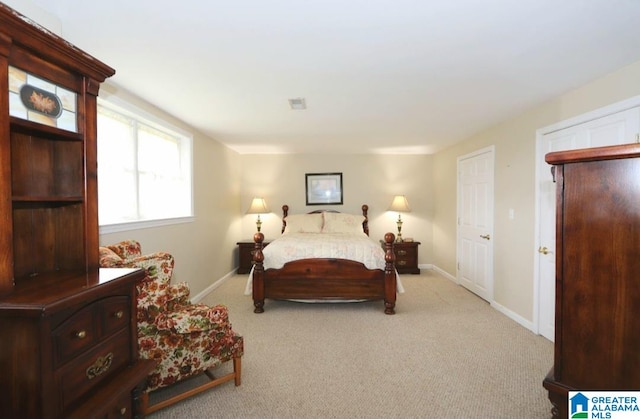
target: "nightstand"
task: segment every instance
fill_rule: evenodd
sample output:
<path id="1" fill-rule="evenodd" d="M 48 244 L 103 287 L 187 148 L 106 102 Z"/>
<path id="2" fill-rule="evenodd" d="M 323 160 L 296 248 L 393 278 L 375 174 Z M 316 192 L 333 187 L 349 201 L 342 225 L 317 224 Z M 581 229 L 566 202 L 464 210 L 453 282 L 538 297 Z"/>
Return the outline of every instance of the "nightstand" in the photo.
<path id="1" fill-rule="evenodd" d="M 238 265 L 237 274 L 245 274 L 249 273 L 252 267 L 253 263 L 253 252 L 255 248 L 255 244 L 253 240 L 243 241 L 237 242 L 238 248 Z M 264 240 L 263 244 L 263 248 L 267 246 L 270 243 Z"/>
<path id="2" fill-rule="evenodd" d="M 399 274 L 420 274 L 420 270 L 418 267 L 418 247 L 421 243 L 415 241 L 411 242 L 394 242 L 394 250 L 396 257 L 395 266 Z"/>

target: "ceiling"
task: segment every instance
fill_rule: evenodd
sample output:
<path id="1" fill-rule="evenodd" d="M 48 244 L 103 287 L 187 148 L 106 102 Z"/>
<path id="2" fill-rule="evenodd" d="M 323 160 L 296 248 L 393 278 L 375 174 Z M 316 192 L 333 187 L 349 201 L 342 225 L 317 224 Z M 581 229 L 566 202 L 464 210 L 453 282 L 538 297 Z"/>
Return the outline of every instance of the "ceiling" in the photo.
<path id="1" fill-rule="evenodd" d="M 60 19 L 63 38 L 116 69 L 113 84 L 130 91 L 240 153 L 432 153 L 612 71 L 640 59 L 640 0 L 179 0 L 119 0 L 80 2 L 76 0 L 31 0 Z M 306 98 L 307 110 L 290 110 L 290 98 Z"/>

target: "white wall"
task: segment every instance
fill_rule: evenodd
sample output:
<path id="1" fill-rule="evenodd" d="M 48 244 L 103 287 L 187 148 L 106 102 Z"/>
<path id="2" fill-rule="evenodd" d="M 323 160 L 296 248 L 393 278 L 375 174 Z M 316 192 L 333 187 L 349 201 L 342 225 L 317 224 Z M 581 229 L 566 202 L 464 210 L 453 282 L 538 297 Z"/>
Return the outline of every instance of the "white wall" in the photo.
<path id="1" fill-rule="evenodd" d="M 100 235 L 100 244 L 110 244 L 126 239 L 135 239 L 141 242 L 143 252 L 167 251 L 176 257 L 175 280 L 189 282 L 193 296 L 206 290 L 209 286 L 235 269 L 236 263 L 233 253 L 237 239 L 241 234 L 240 216 L 241 164 L 238 154 L 217 142 L 200 134 L 187 125 L 114 85 L 108 82 L 101 87 L 100 95 L 104 97 L 115 95 L 156 116 L 160 117 L 181 128 L 194 134 L 193 153 L 193 181 L 195 221 L 190 223 L 144 229 Z M 173 199 L 170 195 L 165 199 Z"/>
<path id="2" fill-rule="evenodd" d="M 640 95 L 640 62 L 637 62 L 521 114 L 474 136 L 433 156 L 434 180 L 434 248 L 433 261 L 435 265 L 455 276 L 456 270 L 456 157 L 490 145 L 496 145 L 495 177 L 495 218 L 494 243 L 495 279 L 494 296 L 495 302 L 516 316 L 533 323 L 534 267 L 535 253 L 535 170 L 536 130 L 544 127 L 635 96 Z M 515 209 L 515 220 L 509 220 L 508 213 L 509 208 Z"/>
<path id="3" fill-rule="evenodd" d="M 403 194 L 407 196 L 412 212 L 403 214 L 403 238 L 411 237 L 422 243 L 419 249 L 419 264 L 428 264 L 432 258 L 432 215 L 434 203 L 432 157 L 428 155 L 377 155 L 288 154 L 284 155 L 241 155 L 243 169 L 242 174 L 241 211 L 246 212 L 253 196 L 264 197 L 272 213 L 262 217 L 262 231 L 267 239 L 272 239 L 280 235 L 281 228 L 282 204 L 288 204 L 291 214 L 304 213 L 318 209 L 330 208 L 349 213 L 360 214 L 362 204 L 369 205 L 370 238 L 381 239 L 388 230 L 397 234 L 397 213 L 386 212 L 394 195 Z M 339 172 L 343 174 L 343 205 L 327 206 L 306 206 L 305 193 L 305 173 Z M 242 239 L 250 239 L 256 229 L 254 215 L 242 215 Z"/>

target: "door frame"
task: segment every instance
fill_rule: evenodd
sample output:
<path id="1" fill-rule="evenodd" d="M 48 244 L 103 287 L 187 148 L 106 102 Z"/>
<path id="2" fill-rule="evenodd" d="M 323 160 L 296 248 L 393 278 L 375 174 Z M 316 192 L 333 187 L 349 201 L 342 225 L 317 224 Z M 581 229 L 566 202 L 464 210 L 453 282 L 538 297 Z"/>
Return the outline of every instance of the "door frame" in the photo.
<path id="1" fill-rule="evenodd" d="M 540 316 L 541 310 L 540 303 L 541 285 L 539 268 L 540 258 L 540 253 L 536 250 L 541 246 L 540 237 L 540 206 L 541 194 L 539 188 L 541 172 L 539 163 L 540 159 L 544 159 L 543 140 L 544 135 L 552 133 L 556 131 L 568 128 L 636 107 L 640 105 L 640 96 L 635 96 L 628 99 L 558 122 L 536 130 L 535 184 L 534 211 L 534 236 L 535 242 L 532 250 L 534 259 L 533 282 L 533 332 L 540 335 Z"/>

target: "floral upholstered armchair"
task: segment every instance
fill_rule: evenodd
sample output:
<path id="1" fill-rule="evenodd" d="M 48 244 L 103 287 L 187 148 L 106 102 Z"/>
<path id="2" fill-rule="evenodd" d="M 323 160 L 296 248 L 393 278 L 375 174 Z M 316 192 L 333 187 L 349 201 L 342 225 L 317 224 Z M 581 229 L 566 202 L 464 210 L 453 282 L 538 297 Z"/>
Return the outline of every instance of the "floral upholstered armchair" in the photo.
<path id="1" fill-rule="evenodd" d="M 146 273 L 144 280 L 137 284 L 137 319 L 139 352 L 140 358 L 156 360 L 156 369 L 149 375 L 142 399 L 143 414 L 148 414 L 227 381 L 234 380 L 237 387 L 241 382 L 241 357 L 243 353 L 243 338 L 231 328 L 226 307 L 222 305 L 211 306 L 190 303 L 188 285 L 184 282 L 170 284 L 175 262 L 173 256 L 164 252 L 142 255 L 140 242 L 131 240 L 100 248 L 100 267 L 135 267 L 144 269 Z M 149 392 L 204 372 L 210 379 L 198 387 L 150 406 Z M 233 359 L 233 372 L 217 378 L 208 370 Z"/>

